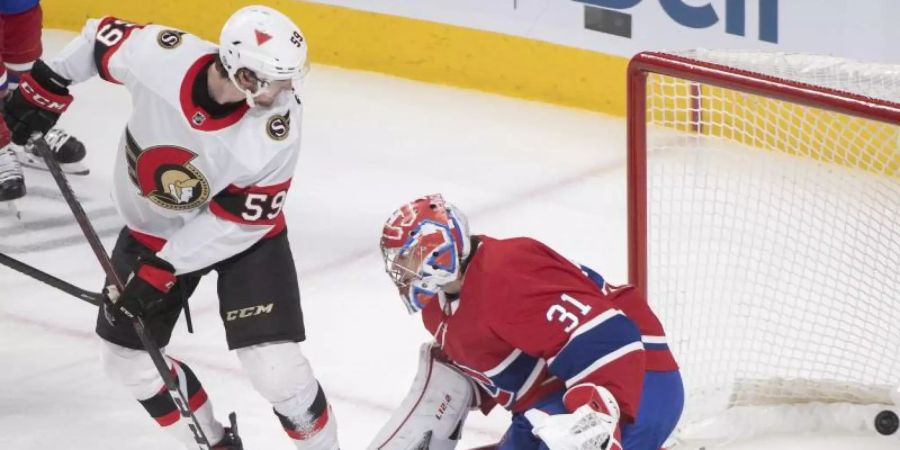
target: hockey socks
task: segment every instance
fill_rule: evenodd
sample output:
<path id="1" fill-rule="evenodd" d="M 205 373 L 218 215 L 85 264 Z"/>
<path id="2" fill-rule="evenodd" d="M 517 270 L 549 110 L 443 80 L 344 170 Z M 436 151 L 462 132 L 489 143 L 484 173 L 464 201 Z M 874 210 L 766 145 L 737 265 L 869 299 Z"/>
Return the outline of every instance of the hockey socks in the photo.
<path id="1" fill-rule="evenodd" d="M 312 404 L 307 407 L 300 406 L 300 401 L 296 397 L 276 404 L 273 410 L 289 437 L 294 440 L 296 446 L 300 449 L 337 449 L 336 424 L 329 407 L 325 394 L 320 385 L 317 384 L 317 392 Z"/>
<path id="2" fill-rule="evenodd" d="M 213 416 L 212 406 L 203 387 L 194 373 L 186 364 L 171 358 L 167 358 L 172 364 L 172 374 L 179 388 L 185 395 L 190 409 L 194 414 L 204 431 L 210 443 L 214 444 L 222 440 L 225 435 L 225 429 Z M 154 420 L 171 434 L 179 441 L 189 447 L 196 446 L 194 437 L 186 425 L 179 423 L 181 418 L 178 408 L 164 386 L 155 395 L 147 399 L 139 400 L 141 404 Z"/>

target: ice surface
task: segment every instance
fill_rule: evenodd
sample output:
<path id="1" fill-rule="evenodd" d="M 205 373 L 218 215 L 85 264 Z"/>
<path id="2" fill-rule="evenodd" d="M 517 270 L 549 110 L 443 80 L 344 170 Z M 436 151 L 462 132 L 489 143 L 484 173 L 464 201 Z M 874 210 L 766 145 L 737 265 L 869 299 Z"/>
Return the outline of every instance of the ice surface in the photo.
<path id="1" fill-rule="evenodd" d="M 415 371 L 418 345 L 428 338 L 417 317 L 407 315 L 382 267 L 377 245 L 383 220 L 398 205 L 421 194 L 439 192 L 468 212 L 474 231 L 501 237 L 526 235 L 541 239 L 570 257 L 592 266 L 612 280 L 626 281 L 624 122 L 618 118 L 360 72 L 314 66 L 306 85 L 303 152 L 285 209 L 295 258 L 298 263 L 308 339 L 303 346 L 334 407 L 343 449 L 363 449 L 405 394 Z M 52 447 L 89 450 L 177 448 L 126 391 L 106 380 L 100 368 L 93 307 L 5 268 L 0 271 L 0 449 L 34 450 Z M 187 335 L 183 322 L 178 324 L 168 352 L 190 364 L 202 380 L 222 421 L 231 410 L 237 411 L 247 449 L 293 449 L 266 402 L 254 392 L 233 354 L 227 351 L 217 310 L 214 273 L 202 282 L 192 300 L 195 335 Z M 26 174 L 33 196 L 20 204 L 24 221 L 17 222 L 0 207 L 0 249 L 86 289 L 98 290 L 103 280 L 101 271 L 46 174 L 30 170 Z M 109 198 L 114 151 L 130 107 L 126 89 L 96 80 L 74 87 L 75 102 L 59 124 L 86 142 L 91 176 L 71 180 L 110 249 L 118 226 Z M 779 437 L 730 449 L 884 449 L 900 447 L 900 440 L 828 437 L 813 439 Z M 498 441 L 509 418 L 504 411 L 496 411 L 488 417 L 471 414 L 460 449 Z M 74 34 L 45 31 L 47 54 L 55 53 Z"/>

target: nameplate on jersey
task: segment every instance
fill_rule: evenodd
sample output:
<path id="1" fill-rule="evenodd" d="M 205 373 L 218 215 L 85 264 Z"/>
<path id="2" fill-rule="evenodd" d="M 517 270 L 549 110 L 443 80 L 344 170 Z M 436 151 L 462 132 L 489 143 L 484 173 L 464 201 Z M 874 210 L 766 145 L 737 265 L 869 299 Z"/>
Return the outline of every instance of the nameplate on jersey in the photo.
<path id="1" fill-rule="evenodd" d="M 160 207 L 173 210 L 186 210 L 195 208 L 207 202 L 210 194 L 209 184 L 203 173 L 190 163 L 198 154 L 181 147 L 169 145 L 155 146 L 143 149 L 137 144 L 129 130 L 126 128 L 126 155 L 129 176 L 132 182 L 138 189 L 141 195 Z"/>

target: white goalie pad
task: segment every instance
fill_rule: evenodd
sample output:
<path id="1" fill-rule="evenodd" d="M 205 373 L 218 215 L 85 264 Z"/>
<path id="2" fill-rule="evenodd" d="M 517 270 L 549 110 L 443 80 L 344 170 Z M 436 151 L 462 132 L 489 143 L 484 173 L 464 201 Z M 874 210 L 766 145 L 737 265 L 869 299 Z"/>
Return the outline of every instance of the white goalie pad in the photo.
<path id="1" fill-rule="evenodd" d="M 455 368 L 435 358 L 432 354 L 432 344 L 426 343 L 420 348 L 418 372 L 406 397 L 387 423 L 382 428 L 367 448 L 371 450 L 453 450 L 457 445 L 466 416 L 474 403 L 475 387 L 469 379 Z"/>

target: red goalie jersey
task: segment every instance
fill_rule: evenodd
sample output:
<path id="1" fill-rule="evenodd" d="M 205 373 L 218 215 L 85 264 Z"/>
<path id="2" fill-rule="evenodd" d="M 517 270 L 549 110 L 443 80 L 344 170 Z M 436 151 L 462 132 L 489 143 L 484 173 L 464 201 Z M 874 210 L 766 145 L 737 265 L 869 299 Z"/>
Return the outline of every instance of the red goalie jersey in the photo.
<path id="1" fill-rule="evenodd" d="M 499 240 L 481 236 L 466 269 L 458 301 L 429 303 L 423 310 L 423 321 L 449 358 L 475 380 L 494 400 L 481 403 L 485 412 L 496 403 L 514 412 L 524 412 L 537 400 L 552 392 L 562 390 L 579 383 L 589 382 L 606 387 L 617 398 L 626 422 L 633 421 L 639 404 L 644 371 L 676 371 L 677 365 L 668 348 L 662 326 L 644 299 L 631 286 L 617 287 L 606 284 L 600 275 L 585 267 L 574 264 L 540 242 L 526 238 Z"/>
<path id="2" fill-rule="evenodd" d="M 301 110 L 300 99 L 288 92 L 282 93 L 270 108 L 251 108 L 244 103 L 214 110 L 201 106 L 208 97 L 206 77 L 218 51 L 215 45 L 181 31 L 154 25 L 141 26 L 107 16 L 101 20 L 89 20 L 81 34 L 49 65 L 59 74 L 77 83 L 96 75 L 110 82 L 124 85 L 131 94 L 133 110 L 121 137 L 115 162 L 114 197 L 119 212 L 137 239 L 154 250 L 180 273 L 201 269 L 243 251 L 259 240 L 277 234 L 285 227 L 281 211 L 299 154 Z"/>

